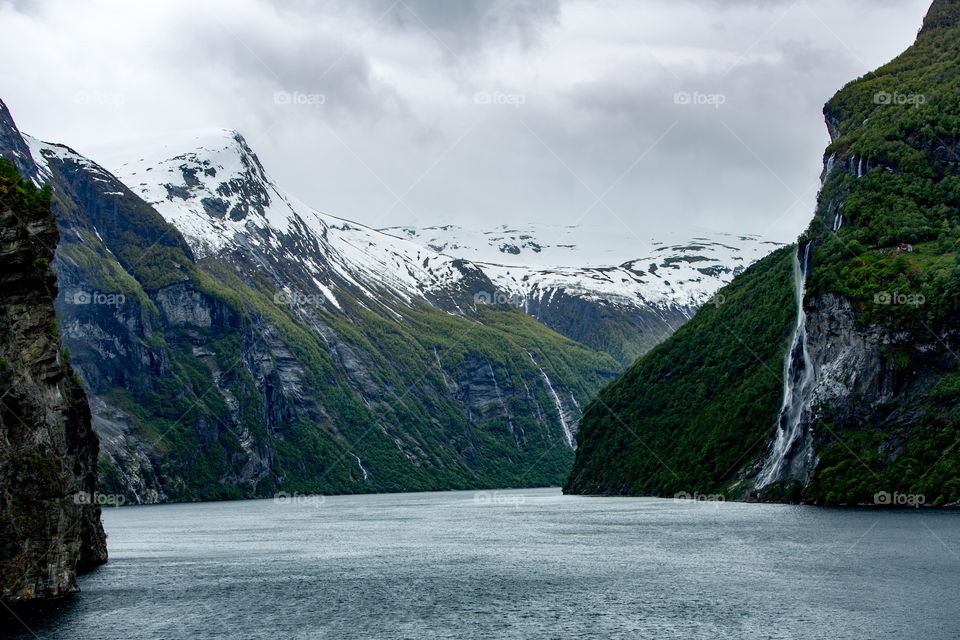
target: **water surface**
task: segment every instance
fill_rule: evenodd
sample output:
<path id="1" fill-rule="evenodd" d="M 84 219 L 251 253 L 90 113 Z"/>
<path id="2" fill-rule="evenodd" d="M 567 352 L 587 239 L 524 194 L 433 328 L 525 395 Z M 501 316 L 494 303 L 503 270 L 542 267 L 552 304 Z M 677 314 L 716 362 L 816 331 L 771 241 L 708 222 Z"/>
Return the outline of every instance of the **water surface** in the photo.
<path id="1" fill-rule="evenodd" d="M 515 491 L 399 494 L 128 507 L 104 510 L 112 561 L 81 580 L 82 595 L 26 621 L 38 638 L 75 640 L 205 638 L 713 638 L 960 638 L 960 513 L 920 511 L 885 512 L 632 498 L 563 497 L 557 489 Z"/>

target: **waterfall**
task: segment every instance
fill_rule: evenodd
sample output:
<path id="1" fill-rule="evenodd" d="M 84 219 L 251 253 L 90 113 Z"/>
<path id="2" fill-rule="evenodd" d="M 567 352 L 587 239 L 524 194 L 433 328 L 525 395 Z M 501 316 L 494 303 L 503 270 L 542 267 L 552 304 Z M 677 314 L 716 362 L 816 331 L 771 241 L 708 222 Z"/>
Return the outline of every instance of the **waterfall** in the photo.
<path id="1" fill-rule="evenodd" d="M 535 360 L 532 354 L 528 353 L 528 355 L 541 374 L 554 401 L 564 435 L 568 445 L 572 448 L 575 448 L 575 444 L 573 434 L 567 422 L 561 400 L 559 396 L 552 385 L 548 376 Z"/>
<path id="2" fill-rule="evenodd" d="M 355 454 L 350 454 L 354 456 L 363 475 L 363 479 L 365 482 L 368 481 L 369 475 L 367 471 L 362 464 L 360 457 Z"/>
<path id="3" fill-rule="evenodd" d="M 792 343 L 785 357 L 784 372 L 783 400 L 778 420 L 778 431 L 772 448 L 758 477 L 756 487 L 760 489 L 780 479 L 791 461 L 812 455 L 812 449 L 799 442 L 804 428 L 805 409 L 815 382 L 815 373 L 808 349 L 806 327 L 806 315 L 803 304 L 807 278 L 811 264 L 812 242 L 808 242 L 802 249 L 798 248 L 794 258 L 795 293 L 797 308 L 797 318 Z M 798 446 L 808 451 L 796 452 Z"/>
<path id="4" fill-rule="evenodd" d="M 441 375 L 445 384 L 449 391 L 457 391 L 457 384 L 449 377 L 443 368 L 436 347 L 433 347 L 433 351 L 437 368 Z"/>
<path id="5" fill-rule="evenodd" d="M 541 423 L 545 423 L 545 418 L 541 408 L 534 395 L 527 384 L 526 380 L 523 380 L 523 382 L 528 400 L 532 403 L 536 412 L 538 421 Z"/>
<path id="6" fill-rule="evenodd" d="M 837 232 L 841 227 L 843 223 L 843 214 L 838 213 L 835 220 L 832 231 Z"/>

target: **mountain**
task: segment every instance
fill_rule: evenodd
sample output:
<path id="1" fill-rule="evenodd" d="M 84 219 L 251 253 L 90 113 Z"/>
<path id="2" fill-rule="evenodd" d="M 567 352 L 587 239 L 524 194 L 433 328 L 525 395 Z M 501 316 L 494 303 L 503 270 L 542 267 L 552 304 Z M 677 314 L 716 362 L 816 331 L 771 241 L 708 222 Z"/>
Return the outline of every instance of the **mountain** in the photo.
<path id="1" fill-rule="evenodd" d="M 643 241 L 618 229 L 528 224 L 513 229 L 504 225 L 492 231 L 475 231 L 452 225 L 425 228 L 393 227 L 382 231 L 413 240 L 445 254 L 472 261 L 497 287 L 488 297 L 512 303 L 558 332 L 618 359 L 625 367 L 683 325 L 704 304 L 722 302 L 713 295 L 749 265 L 783 244 L 756 236 L 712 233 L 706 238 L 674 233 Z"/>
<path id="2" fill-rule="evenodd" d="M 61 235 L 54 266 L 61 283 L 57 304 L 63 341 L 88 395 L 101 446 L 101 491 L 135 503 L 268 496 L 281 492 L 336 493 L 544 485 L 561 481 L 570 465 L 579 410 L 621 367 L 614 359 L 560 335 L 510 305 L 476 304 L 475 297 L 494 286 L 478 267 L 407 241 L 314 211 L 279 189 L 239 133 L 217 130 L 135 147 L 115 174 L 69 148 L 21 134 L 3 106 L 1 151 L 37 182 L 49 184 Z"/>
<path id="3" fill-rule="evenodd" d="M 51 264 L 58 238 L 56 222 L 50 211 L 50 192 L 22 178 L 12 161 L 0 157 L 0 349 L 0 554 L 0 602 L 10 603 L 60 597 L 78 591 L 76 575 L 106 561 L 105 535 L 100 520 L 100 507 L 97 491 L 98 440 L 91 426 L 90 412 L 82 390 L 63 351 L 54 308 L 57 287 Z"/>
<path id="4" fill-rule="evenodd" d="M 960 157 L 960 0 L 935 0 L 914 45 L 890 63 L 846 85 L 823 109 L 831 142 L 825 153 L 821 192 L 813 221 L 794 248 L 780 250 L 754 265 L 721 291 L 726 304 L 703 309 L 670 339 L 639 360 L 625 375 L 607 387 L 585 410 L 574 469 L 565 490 L 574 493 L 728 496 L 743 499 L 841 505 L 915 506 L 956 504 L 960 499 L 960 369 L 955 355 L 960 334 Z"/>

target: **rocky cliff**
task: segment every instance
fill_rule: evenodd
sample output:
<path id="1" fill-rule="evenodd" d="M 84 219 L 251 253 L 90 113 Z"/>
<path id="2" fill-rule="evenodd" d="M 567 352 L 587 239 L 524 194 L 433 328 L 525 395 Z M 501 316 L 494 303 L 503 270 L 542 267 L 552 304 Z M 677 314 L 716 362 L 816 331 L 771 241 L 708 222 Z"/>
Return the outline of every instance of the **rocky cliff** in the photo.
<path id="1" fill-rule="evenodd" d="M 106 561 L 105 535 L 101 524 L 97 484 L 98 439 L 91 427 L 90 413 L 80 382 L 71 369 L 61 341 L 53 304 L 57 291 L 52 263 L 58 239 L 57 224 L 49 208 L 50 193 L 22 179 L 12 162 L 0 158 L 0 598 L 8 603 L 59 597 L 78 591 L 76 575 Z"/>
<path id="2" fill-rule="evenodd" d="M 955 355 L 960 334 L 960 159 L 960 1 L 935 0 L 914 45 L 892 62 L 844 87 L 823 110 L 832 142 L 825 152 L 822 186 L 814 219 L 789 256 L 779 251 L 747 271 L 726 289 L 727 305 L 701 312 L 669 341 L 643 358 L 586 409 L 575 468 L 567 489 L 574 492 L 688 494 L 824 504 L 888 506 L 947 505 L 960 501 L 960 376 Z"/>

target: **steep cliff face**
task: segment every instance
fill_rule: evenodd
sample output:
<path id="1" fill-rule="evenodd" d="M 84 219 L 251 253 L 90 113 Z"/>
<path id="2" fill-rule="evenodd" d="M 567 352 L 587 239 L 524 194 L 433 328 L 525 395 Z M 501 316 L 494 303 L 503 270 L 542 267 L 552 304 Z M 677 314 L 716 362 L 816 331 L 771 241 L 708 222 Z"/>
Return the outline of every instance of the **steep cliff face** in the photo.
<path id="1" fill-rule="evenodd" d="M 945 505 L 960 502 L 960 375 L 955 356 L 960 334 L 960 155 L 960 1 L 936 0 L 914 45 L 894 61 L 846 86 L 824 108 L 831 143 L 824 156 L 822 185 L 815 217 L 789 258 L 774 253 L 722 290 L 733 303 L 703 312 L 609 388 L 585 412 L 576 465 L 567 489 L 578 492 L 675 494 L 697 492 L 747 499 L 887 506 Z M 750 387 L 717 385 L 703 402 L 694 401 L 706 380 L 700 371 L 710 371 L 714 381 L 752 380 Z M 677 389 L 689 394 L 689 406 L 663 406 L 664 398 L 680 399 Z M 669 353 L 693 355 L 693 364 L 664 362 Z M 603 463 L 602 455 L 612 456 L 615 442 L 626 452 L 612 463 Z M 745 365 L 735 350 L 746 350 L 754 359 Z M 693 448 L 694 454 L 672 452 L 670 446 Z M 750 302 L 738 305 L 738 294 Z"/>
<path id="2" fill-rule="evenodd" d="M 279 491 L 332 493 L 535 485 L 560 482 L 573 455 L 568 430 L 575 430 L 581 404 L 617 372 L 615 360 L 561 336 L 509 305 L 477 304 L 474 294 L 494 288 L 488 278 L 472 264 L 310 209 L 276 187 L 240 135 L 217 130 L 194 147 L 180 148 L 130 168 L 125 180 L 151 201 L 147 202 L 113 174 L 69 148 L 21 135 L 29 154 L 4 151 L 25 164 L 24 170 L 52 185 L 52 206 L 63 231 L 54 265 L 61 281 L 57 304 L 64 341 L 89 396 L 95 429 L 101 434 L 101 490 L 135 502 L 269 496 Z"/>
<path id="3" fill-rule="evenodd" d="M 58 597 L 78 591 L 76 575 L 106 561 L 106 546 L 97 491 L 97 464 L 98 440 L 91 427 L 90 414 L 82 389 L 65 358 L 53 305 L 57 290 L 51 265 L 58 239 L 57 224 L 49 209 L 49 194 L 22 180 L 11 161 L 0 159 L 0 600 L 16 602 Z"/>

